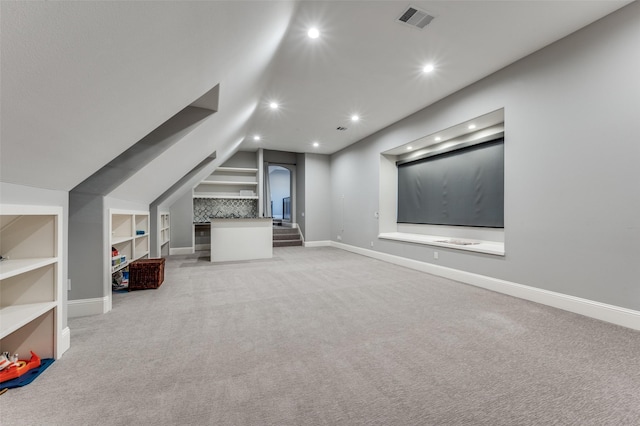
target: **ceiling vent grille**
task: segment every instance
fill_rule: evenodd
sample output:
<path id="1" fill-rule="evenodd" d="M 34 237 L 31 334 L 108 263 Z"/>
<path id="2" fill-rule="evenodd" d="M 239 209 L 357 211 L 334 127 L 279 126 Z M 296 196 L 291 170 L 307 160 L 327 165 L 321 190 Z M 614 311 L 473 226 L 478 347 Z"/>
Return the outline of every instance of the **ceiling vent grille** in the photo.
<path id="1" fill-rule="evenodd" d="M 421 29 L 427 26 L 434 18 L 426 12 L 422 10 L 416 8 L 410 5 L 402 14 L 398 19 L 398 21 L 407 25 Z"/>

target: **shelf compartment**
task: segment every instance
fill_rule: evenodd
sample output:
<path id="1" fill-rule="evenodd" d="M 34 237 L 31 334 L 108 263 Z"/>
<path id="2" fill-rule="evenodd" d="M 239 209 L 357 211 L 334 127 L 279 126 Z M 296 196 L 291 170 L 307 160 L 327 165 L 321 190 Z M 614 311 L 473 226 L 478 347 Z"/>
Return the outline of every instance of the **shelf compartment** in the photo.
<path id="1" fill-rule="evenodd" d="M 148 236 L 144 235 L 146 236 L 141 236 L 135 239 L 134 254 L 134 258 L 137 259 L 149 253 L 149 240 Z"/>
<path id="2" fill-rule="evenodd" d="M 0 338 L 3 339 L 12 333 L 44 314 L 52 310 L 57 306 L 56 302 L 50 301 L 51 302 L 46 302 L 26 304 L 11 306 L 0 308 L 0 322 L 1 326 L 0 331 Z"/>
<path id="3" fill-rule="evenodd" d="M 218 172 L 229 173 L 257 173 L 259 169 L 255 168 L 250 168 L 222 167 L 218 167 L 214 172 L 214 173 Z"/>
<path id="4" fill-rule="evenodd" d="M 133 235 L 133 219 L 132 215 L 122 214 L 112 214 L 111 219 L 111 224 L 112 240 L 121 240 L 127 238 L 131 238 Z"/>
<path id="5" fill-rule="evenodd" d="M 123 263 L 121 263 L 117 265 L 111 267 L 111 272 L 112 274 L 129 266 L 130 262 L 129 260 L 128 260 Z"/>
<path id="6" fill-rule="evenodd" d="M 0 218 L 0 255 L 16 260 L 22 258 L 37 258 L 56 257 L 57 234 L 56 231 L 57 223 L 56 216 L 52 215 L 2 215 Z"/>
<path id="7" fill-rule="evenodd" d="M 28 355 L 30 351 L 34 351 L 40 358 L 57 358 L 56 326 L 57 302 L 47 302 L 1 308 L 0 313 L 0 322 L 2 326 L 0 333 L 0 352 L 7 351 L 11 353 L 17 353 L 23 357 Z"/>
<path id="8" fill-rule="evenodd" d="M 148 234 L 149 232 L 149 218 L 148 214 L 140 215 L 135 214 L 135 224 L 134 235 L 139 236 L 136 231 L 144 231 L 144 235 Z"/>
<path id="9" fill-rule="evenodd" d="M 119 256 L 125 256 L 128 263 L 133 257 L 133 239 L 129 239 L 119 243 L 112 243 L 112 247 L 116 248 Z M 109 258 L 109 262 L 111 262 L 112 255 Z"/>
<path id="10" fill-rule="evenodd" d="M 11 306 L 16 306 L 35 303 L 53 302 L 56 298 L 56 278 L 57 276 L 56 263 L 50 263 L 44 266 L 15 275 L 0 281 L 0 307 L 5 308 Z"/>
<path id="11" fill-rule="evenodd" d="M 48 265 L 56 263 L 59 259 L 55 258 L 42 258 L 20 259 L 8 259 L 0 262 L 0 280 L 4 280 Z"/>

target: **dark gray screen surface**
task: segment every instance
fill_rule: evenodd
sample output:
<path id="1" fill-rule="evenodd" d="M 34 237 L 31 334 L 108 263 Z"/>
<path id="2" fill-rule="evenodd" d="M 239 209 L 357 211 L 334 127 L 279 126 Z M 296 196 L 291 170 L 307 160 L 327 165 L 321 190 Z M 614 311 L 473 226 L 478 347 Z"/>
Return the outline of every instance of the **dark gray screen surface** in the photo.
<path id="1" fill-rule="evenodd" d="M 405 223 L 491 227 L 504 228 L 504 139 L 500 138 L 492 141 L 411 162 L 398 165 L 398 223 Z"/>

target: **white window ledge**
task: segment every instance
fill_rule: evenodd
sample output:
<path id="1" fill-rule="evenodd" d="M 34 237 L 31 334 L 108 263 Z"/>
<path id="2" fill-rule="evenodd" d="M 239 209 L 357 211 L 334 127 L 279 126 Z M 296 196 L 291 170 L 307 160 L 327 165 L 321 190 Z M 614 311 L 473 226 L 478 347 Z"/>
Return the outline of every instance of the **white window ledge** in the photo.
<path id="1" fill-rule="evenodd" d="M 378 238 L 426 245 L 442 247 L 458 250 L 476 252 L 501 256 L 505 256 L 504 243 L 500 242 L 475 240 L 469 239 L 417 234 L 397 232 L 390 232 L 388 233 L 379 233 Z"/>

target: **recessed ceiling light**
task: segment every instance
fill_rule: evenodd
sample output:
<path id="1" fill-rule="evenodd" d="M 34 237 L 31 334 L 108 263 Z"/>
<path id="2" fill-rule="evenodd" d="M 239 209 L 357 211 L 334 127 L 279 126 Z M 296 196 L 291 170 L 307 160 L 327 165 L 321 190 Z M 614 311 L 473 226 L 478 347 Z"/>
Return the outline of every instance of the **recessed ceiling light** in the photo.
<path id="1" fill-rule="evenodd" d="M 309 29 L 307 34 L 309 38 L 314 39 L 318 38 L 320 34 L 318 29 L 314 27 Z"/>
<path id="2" fill-rule="evenodd" d="M 470 124 L 468 127 L 468 129 L 472 130 L 476 128 L 476 125 L 474 124 Z"/>
<path id="3" fill-rule="evenodd" d="M 437 136 L 436 138 L 435 136 L 435 141 L 437 142 L 441 141 L 441 137 Z"/>
<path id="4" fill-rule="evenodd" d="M 271 109 L 278 109 L 279 106 L 278 103 L 274 102 L 271 102 L 269 106 L 270 106 Z"/>
<path id="5" fill-rule="evenodd" d="M 254 141 L 259 141 L 261 139 L 259 135 L 256 135 L 253 137 Z"/>
<path id="6" fill-rule="evenodd" d="M 313 147 L 319 147 L 319 143 L 317 142 L 313 142 Z"/>
<path id="7" fill-rule="evenodd" d="M 357 115 L 352 115 L 351 120 L 351 121 L 355 122 L 359 120 L 361 118 Z"/>
<path id="8" fill-rule="evenodd" d="M 428 64 L 423 67 L 423 72 L 425 73 L 429 73 L 433 71 L 434 71 L 435 68 L 433 64 Z"/>
<path id="9" fill-rule="evenodd" d="M 407 146 L 407 150 L 412 150 L 413 149 L 412 146 Z"/>

